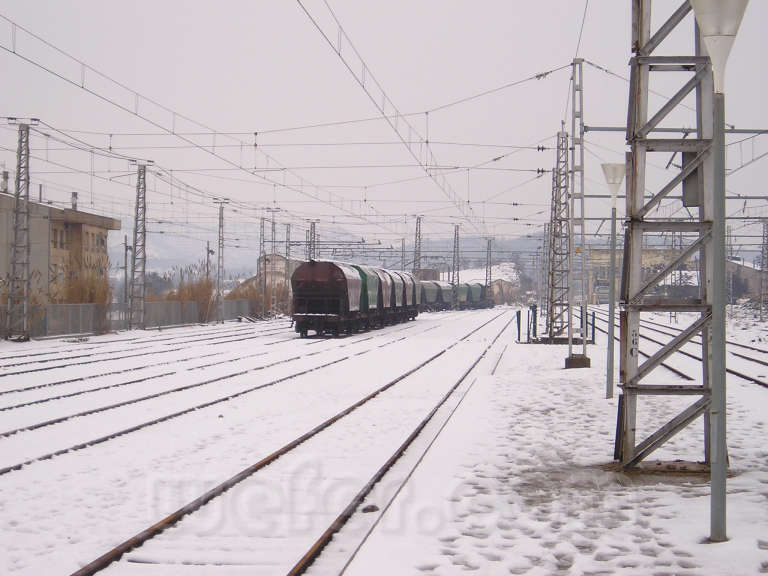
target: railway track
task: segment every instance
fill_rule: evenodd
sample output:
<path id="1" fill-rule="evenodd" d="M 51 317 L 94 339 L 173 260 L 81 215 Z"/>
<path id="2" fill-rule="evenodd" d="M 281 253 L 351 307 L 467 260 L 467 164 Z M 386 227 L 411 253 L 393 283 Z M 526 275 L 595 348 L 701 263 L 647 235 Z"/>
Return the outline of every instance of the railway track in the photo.
<path id="1" fill-rule="evenodd" d="M 201 335 L 215 335 L 220 332 L 228 332 L 234 330 L 245 330 L 247 326 L 258 331 L 265 330 L 274 330 L 278 328 L 272 326 L 273 322 L 269 322 L 269 326 L 262 324 L 251 324 L 245 325 L 226 323 L 224 328 L 219 328 L 215 325 L 206 325 L 206 330 L 192 331 L 187 327 L 171 329 L 169 330 L 186 330 L 183 334 L 164 336 L 154 335 L 150 336 L 142 335 L 126 338 L 117 338 L 101 337 L 93 340 L 89 338 L 87 342 L 79 343 L 75 346 L 69 341 L 62 344 L 47 346 L 45 351 L 39 351 L 41 342 L 36 341 L 31 345 L 24 345 L 25 347 L 11 355 L 0 356 L 0 361 L 45 356 L 55 354 L 80 353 L 85 350 L 94 350 L 118 344 L 131 343 L 135 344 L 164 342 Z M 29 347 L 34 347 L 37 352 L 25 352 Z M 288 324 L 283 319 L 280 324 Z M 8 365 L 0 365 L 1 368 Z"/>
<path id="2" fill-rule="evenodd" d="M 101 436 L 69 445 L 11 464 L 0 467 L 0 476 L 20 469 L 33 463 L 53 458 L 69 452 L 76 452 L 151 426 L 261 390 L 302 375 L 334 365 L 369 351 L 365 350 L 356 353 L 344 355 L 331 361 L 301 369 L 256 385 L 245 384 L 240 390 L 221 396 L 214 393 L 214 397 L 181 409 L 114 431 L 111 421 L 103 423 L 105 428 L 112 428 L 112 431 Z M 242 377 L 257 372 L 303 360 L 327 352 L 329 348 L 321 348 L 316 351 L 294 355 L 290 357 L 219 375 L 196 382 L 188 383 L 165 390 L 129 399 L 124 401 L 64 415 L 20 426 L 0 433 L 0 439 L 7 439 L 25 432 L 29 433 L 88 416 L 102 414 L 121 408 L 157 399 L 177 393 L 181 393 Z M 363 335 L 348 341 L 334 341 L 333 350 L 340 350 L 371 339 L 372 335 Z M 413 329 L 418 326 L 414 323 L 407 325 L 396 325 L 384 336 Z M 402 341 L 406 336 L 398 336 L 380 346 Z M 426 331 L 434 330 L 438 326 L 430 326 Z M 327 340 L 317 340 L 316 343 L 331 342 Z M 26 439 L 20 437 L 16 442 L 22 442 Z M 140 383 L 148 379 L 138 379 Z"/>
<path id="3" fill-rule="evenodd" d="M 744 380 L 758 385 L 768 389 L 768 383 L 758 378 L 735 369 L 726 367 L 726 373 L 736 376 Z M 768 366 L 768 362 L 731 351 L 730 349 L 726 351 L 735 356 L 764 366 Z M 691 352 L 679 348 L 675 353 L 689 358 L 699 362 L 703 361 L 701 357 Z M 677 335 L 673 332 L 664 331 L 647 325 L 648 321 L 641 321 L 641 325 L 648 330 L 667 335 L 673 337 Z M 651 337 L 645 334 L 641 333 L 640 338 L 660 346 L 666 345 L 669 341 L 664 342 Z M 596 310 L 595 317 L 608 324 L 608 314 L 600 310 Z M 747 346 L 730 341 L 726 341 L 727 347 L 732 345 L 744 347 Z M 701 341 L 699 338 L 698 342 L 692 341 L 686 344 L 697 345 L 701 346 Z M 607 330 L 595 327 L 602 332 L 607 334 Z M 673 328 L 667 327 L 680 333 L 683 330 L 677 330 Z M 618 341 L 619 337 L 613 337 Z M 755 350 L 763 352 L 759 348 Z M 648 356 L 641 352 L 646 357 Z"/>
<path id="4" fill-rule="evenodd" d="M 126 352 L 125 347 L 119 350 L 79 354 L 67 357 L 18 362 L 4 365 L 0 368 L 6 368 L 36 364 L 44 364 L 43 366 L 7 372 L 0 372 L 0 379 L 12 376 L 19 376 L 53 370 L 102 362 L 120 360 L 144 356 L 156 347 L 156 342 L 144 345 L 130 348 L 130 354 L 115 355 L 115 353 Z M 252 329 L 240 329 L 237 334 L 233 333 L 212 336 L 207 338 L 199 338 L 183 340 L 177 340 L 171 343 L 167 342 L 160 346 L 172 345 L 176 347 L 167 349 L 166 353 L 180 350 L 189 344 L 205 342 L 211 345 L 227 344 L 262 337 L 269 334 L 282 332 L 284 330 L 269 332 L 256 332 Z M 80 359 L 81 357 L 90 359 L 53 365 L 46 365 L 50 362 L 55 362 Z"/>
<path id="5" fill-rule="evenodd" d="M 154 367 L 171 365 L 218 356 L 227 355 L 227 351 L 205 354 L 198 354 L 151 363 L 144 363 L 138 366 L 61 380 L 1 391 L 0 396 L 11 394 L 18 394 L 56 386 L 91 380 L 114 375 L 142 371 Z M 173 371 L 149 376 L 118 383 L 49 396 L 0 407 L 0 412 L 44 403 L 46 402 L 98 392 L 163 377 L 177 372 Z M 201 364 L 189 367 L 186 371 L 193 371 L 235 362 L 265 355 L 266 351 L 253 353 Z M 271 346 L 288 342 L 305 343 L 301 340 L 294 336 L 294 337 L 264 343 L 263 346 Z M 353 340 L 353 342 L 363 342 L 374 337 L 368 336 Z M 316 340 L 311 344 L 317 344 L 326 340 Z M 406 330 L 412 326 L 408 326 L 400 330 Z M 338 347 L 344 347 L 349 344 L 344 344 Z"/>
<path id="6" fill-rule="evenodd" d="M 247 564 L 229 565 L 206 561 L 197 523 L 206 521 L 202 508 L 210 511 L 212 506 L 226 506 L 227 501 L 241 501 L 255 485 L 280 485 L 280 478 L 324 446 L 335 446 L 336 450 L 328 459 L 338 462 L 332 474 L 353 474 L 355 480 L 350 499 L 337 502 L 329 510 L 313 511 L 311 518 L 327 518 L 328 526 L 288 533 L 279 528 L 277 532 L 285 537 L 278 545 L 281 557 L 279 567 L 271 560 L 260 568 L 271 574 L 282 572 L 299 575 L 307 568 L 334 534 L 352 514 L 365 496 L 399 458 L 443 404 L 468 377 L 509 325 L 504 312 L 491 318 L 452 342 L 435 351 L 425 360 L 371 391 L 366 395 L 198 497 L 153 525 L 121 543 L 73 574 L 79 576 L 95 574 L 138 547 L 143 547 L 110 568 L 110 573 L 132 573 L 157 563 L 161 573 L 165 564 L 215 567 L 217 574 L 225 574 L 228 567 L 242 571 Z M 247 534 L 237 534 L 228 538 L 228 544 L 238 546 L 247 543 L 250 557 L 275 553 L 271 538 L 259 539 Z M 309 499 L 303 502 L 318 502 L 316 482 L 309 482 L 302 493 L 293 496 Z M 491 333 L 490 342 L 472 342 L 470 338 L 482 331 Z M 278 527 L 294 526 L 288 518 L 281 518 Z M 408 429 L 396 428 L 395 422 L 408 421 Z M 214 534 L 205 537 L 221 546 Z M 162 553 L 166 545 L 171 547 L 170 555 Z M 390 412 L 397 410 L 398 418 L 392 418 Z M 405 397 L 411 398 L 409 402 L 397 401 Z M 255 570 L 259 569 L 258 565 L 247 565 Z M 461 367 L 456 378 L 457 363 Z"/>

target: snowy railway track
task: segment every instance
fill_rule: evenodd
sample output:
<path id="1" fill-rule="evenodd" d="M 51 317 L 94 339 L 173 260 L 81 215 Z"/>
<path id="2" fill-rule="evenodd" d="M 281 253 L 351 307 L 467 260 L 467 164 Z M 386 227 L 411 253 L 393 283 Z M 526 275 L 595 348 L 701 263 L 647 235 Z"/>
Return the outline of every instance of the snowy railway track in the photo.
<path id="1" fill-rule="evenodd" d="M 90 360 L 45 366 L 9 372 L 0 372 L 0 378 L 12 376 L 21 376 L 39 372 L 109 361 L 119 360 L 144 356 L 156 346 L 153 342 L 145 345 L 131 348 L 129 354 L 115 356 L 115 352 L 126 352 L 125 348 L 114 350 L 47 359 L 21 362 L 2 365 L 0 369 L 23 365 L 36 364 L 46 364 L 50 362 L 73 360 L 81 358 L 90 358 Z M 225 344 L 258 338 L 270 334 L 282 332 L 285 330 L 275 330 L 267 332 L 254 332 L 253 328 L 243 328 L 226 334 L 178 341 L 162 344 L 164 346 L 173 345 L 177 347 L 167 349 L 166 353 L 181 350 L 188 344 L 203 342 L 213 345 Z M 98 357 L 112 355 L 105 358 Z"/>
<path id="2" fill-rule="evenodd" d="M 70 452 L 79 451 L 199 410 L 238 398 L 250 393 L 267 388 L 286 381 L 339 363 L 369 351 L 364 350 L 355 353 L 344 355 L 329 362 L 324 362 L 255 385 L 247 385 L 238 391 L 222 396 L 215 396 L 180 410 L 175 410 L 115 431 L 110 421 L 104 424 L 107 428 L 112 427 L 113 431 L 100 436 L 52 450 L 27 459 L 0 467 L 0 476 L 18 470 L 32 463 L 50 459 Z M 214 384 L 220 383 L 259 371 L 295 362 L 330 351 L 327 347 L 307 353 L 301 353 L 279 360 L 220 375 L 197 382 L 189 383 L 169 389 L 111 404 L 60 416 L 22 426 L 0 433 L 0 439 L 12 438 L 23 432 L 29 433 L 84 417 L 100 414 L 151 400 L 156 400 L 174 393 L 183 393 Z M 373 339 L 370 334 L 349 341 L 317 339 L 314 343 L 332 343 L 334 350 L 346 348 Z M 396 334 L 416 328 L 417 323 L 406 325 L 395 325 L 385 335 Z M 402 341 L 408 336 L 398 336 L 378 346 L 382 347 Z M 266 351 L 231 360 L 235 361 L 265 355 Z M 219 361 L 202 366 L 194 367 L 187 370 L 192 370 L 220 364 Z M 146 382 L 148 378 L 130 381 L 136 383 Z M 56 431 L 52 429 L 50 434 L 55 437 L 49 441 L 56 440 Z M 436 329 L 438 325 L 427 328 L 423 333 Z M 20 437 L 16 442 L 24 442 L 26 438 Z M 114 388 L 120 386 L 112 385 L 103 388 Z M 296 338 L 292 339 L 298 342 L 307 342 Z M 174 375 L 175 371 L 163 375 Z"/>
<path id="3" fill-rule="evenodd" d="M 337 467 L 358 465 L 363 459 L 370 466 L 372 446 L 378 440 L 377 450 L 385 452 L 384 456 L 376 456 L 375 473 L 366 480 L 357 479 L 363 484 L 350 501 L 336 507 L 333 514 L 324 513 L 331 521 L 318 537 L 301 532 L 296 539 L 284 533 L 278 547 L 284 556 L 294 554 L 282 560 L 288 574 L 300 574 L 310 565 L 337 530 L 350 518 L 361 501 L 407 448 L 443 404 L 465 380 L 512 322 L 502 318 L 507 312 L 501 312 L 436 352 L 428 358 L 381 386 L 265 457 L 226 480 L 151 526 L 125 541 L 75 572 L 73 576 L 93 575 L 110 565 L 110 574 L 143 570 L 147 565 L 158 564 L 162 574 L 168 563 L 199 567 L 200 542 L 193 527 L 189 541 L 183 530 L 185 524 L 200 518 L 200 514 L 190 515 L 225 495 L 231 499 L 237 499 L 238 490 L 248 490 L 247 482 L 264 482 L 263 473 L 279 480 L 286 469 L 323 446 L 333 446 L 331 457 L 342 461 Z M 402 392 L 407 382 L 428 388 L 419 399 L 421 403 L 395 403 L 399 416 L 408 411 L 411 418 L 426 406 L 430 407 L 425 416 L 421 413 L 403 442 L 398 442 L 404 431 L 399 429 L 394 453 L 390 452 L 394 440 L 378 430 L 401 418 L 392 418 L 383 399 Z M 172 547 L 170 557 L 162 552 L 163 543 L 159 542 L 160 554 L 156 561 L 151 550 L 128 556 L 125 562 L 113 564 L 126 554 L 150 541 L 156 544 L 158 535 L 163 540 L 170 539 Z M 492 330 L 494 335 L 479 343 L 470 342 L 470 338 L 482 331 Z M 270 548 L 269 538 L 256 541 L 248 536 L 249 551 L 259 544 Z M 304 495 L 314 502 L 315 483 L 310 482 Z M 271 575 L 277 567 L 272 560 L 263 566 Z M 216 562 L 217 574 L 223 574 L 227 566 Z M 462 345 L 475 351 L 468 357 Z M 457 363 L 462 374 L 455 380 Z M 180 543 L 188 547 L 183 550 L 173 547 Z M 234 564 L 234 570 L 241 570 L 244 565 Z M 263 470 L 262 476 L 252 478 L 255 473 Z M 383 348 L 395 342 L 391 341 L 378 346 Z M 371 439 L 360 437 L 367 432 Z M 446 390 L 445 380 L 451 381 Z M 176 526 L 186 516 L 185 522 Z M 435 330 L 436 325 L 425 331 Z M 289 522 L 281 527 L 293 525 Z"/>
<path id="4" fill-rule="evenodd" d="M 33 346 L 37 351 L 43 342 L 37 341 L 23 345 L 22 351 L 6 356 L 0 356 L 0 361 L 37 357 L 55 354 L 65 354 L 108 347 L 117 344 L 131 343 L 136 344 L 165 342 L 178 339 L 204 335 L 213 335 L 234 330 L 241 331 L 245 329 L 244 325 L 227 323 L 223 325 L 207 325 L 204 330 L 193 331 L 190 327 L 178 327 L 166 329 L 161 332 L 147 336 L 137 336 L 125 338 L 112 338 L 108 336 L 94 340 L 87 339 L 73 347 L 73 342 L 62 339 L 59 344 L 46 346 L 47 351 L 23 352 Z M 251 324 L 246 325 L 258 331 L 276 330 L 272 325 L 278 322 L 269 322 L 263 324 L 255 325 Z M 175 330 L 183 332 L 175 335 L 168 335 L 167 333 Z M 285 320 L 280 320 L 280 324 L 285 324 Z M 0 364 L 0 368 L 5 366 Z"/>
<path id="5" fill-rule="evenodd" d="M 173 358 L 161 361 L 123 369 L 72 378 L 3 391 L 0 391 L 0 396 L 11 394 L 19 394 L 56 386 L 89 380 L 102 378 L 106 376 L 135 372 L 159 366 L 165 366 L 213 357 L 226 355 L 226 350 L 207 354 L 198 354 L 177 358 Z M 79 390 L 72 392 L 38 398 L 34 400 L 21 402 L 0 407 L 0 412 L 45 403 L 51 401 L 83 395 L 121 387 L 167 376 L 176 372 L 161 373 L 123 382 Z M 266 355 L 267 351 L 253 353 L 201 364 L 189 367 L 188 371 L 198 370 Z M 294 336 L 289 338 L 264 343 L 263 346 L 271 346 L 288 342 L 301 343 L 307 345 L 321 343 L 325 340 L 305 341 Z M 368 336 L 352 341 L 355 343 L 370 340 L 374 336 Z M 406 330 L 413 326 L 399 328 Z M 339 347 L 347 346 L 350 344 L 343 344 Z"/>
<path id="6" fill-rule="evenodd" d="M 661 362 L 660 365 L 669 371 L 686 380 L 691 381 L 696 379 L 682 371 L 672 366 L 665 362 Z M 652 356 L 638 348 L 638 353 L 645 358 L 649 358 Z M 606 335 L 608 334 L 607 330 L 595 326 L 595 329 Z M 596 314 L 596 317 L 607 324 L 608 323 L 607 319 L 602 318 L 600 315 Z M 655 343 L 655 341 L 641 334 L 640 337 Z M 620 337 L 614 336 L 614 341 L 620 341 Z"/>
<path id="7" fill-rule="evenodd" d="M 768 366 L 768 362 L 731 351 L 727 349 L 730 346 L 736 346 L 750 348 L 763 353 L 763 350 L 738 343 L 730 341 L 726 341 L 726 349 L 732 355 L 764 366 Z M 752 376 L 736 369 L 726 367 L 726 372 L 747 381 L 768 389 L 768 383 L 757 377 Z M 641 320 L 641 324 L 648 330 L 673 337 L 678 334 L 654 328 L 645 324 L 659 324 Z M 702 361 L 702 357 L 682 349 L 679 349 L 674 352 L 698 362 Z M 641 333 L 640 338 L 660 346 L 666 345 L 672 339 L 665 341 L 661 341 Z M 601 311 L 596 311 L 595 317 L 608 324 L 608 314 Z M 701 344 L 700 338 L 697 342 L 692 340 L 683 345 L 690 345 Z M 666 327 L 678 333 L 683 331 L 672 327 Z M 607 335 L 607 330 L 595 327 L 603 333 Z M 690 380 L 694 380 L 686 375 L 685 377 Z M 619 337 L 613 337 L 618 341 Z M 643 352 L 639 352 L 643 355 L 647 357 Z M 663 362 L 663 366 L 668 367 Z"/>

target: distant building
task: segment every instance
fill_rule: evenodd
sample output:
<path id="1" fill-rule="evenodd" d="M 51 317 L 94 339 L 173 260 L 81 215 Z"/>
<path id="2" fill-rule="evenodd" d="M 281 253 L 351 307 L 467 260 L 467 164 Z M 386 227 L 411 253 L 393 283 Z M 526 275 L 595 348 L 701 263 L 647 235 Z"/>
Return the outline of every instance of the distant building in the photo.
<path id="1" fill-rule="evenodd" d="M 414 273 L 415 277 L 419 280 L 434 281 L 440 281 L 440 270 L 436 268 L 421 268 L 423 269 L 415 270 Z"/>
<path id="2" fill-rule="evenodd" d="M 610 267 L 610 249 L 590 247 L 588 265 L 588 292 L 591 296 L 590 304 L 601 304 L 607 302 L 611 277 L 615 283 L 617 298 L 619 297 L 622 269 L 623 249 L 616 249 L 616 274 L 612 277 Z M 680 268 L 670 273 L 660 284 L 658 291 L 679 296 L 696 297 L 699 291 L 698 270 L 698 261 L 695 257 L 683 263 Z M 733 298 L 748 297 L 755 300 L 760 298 L 760 270 L 746 264 L 735 261 L 726 261 L 726 272 L 732 280 Z M 662 270 L 680 254 L 680 249 L 658 248 L 646 248 L 643 252 L 643 278 L 647 280 Z"/>
<path id="3" fill-rule="evenodd" d="M 286 260 L 285 257 L 279 254 L 266 254 L 258 258 L 258 271 L 257 276 L 248 280 L 248 282 L 257 280 L 263 283 L 264 279 L 264 275 L 266 272 L 266 281 L 268 286 L 279 286 L 287 284 L 289 293 L 290 293 L 290 279 L 293 273 L 304 261 L 292 259 Z"/>
<path id="4" fill-rule="evenodd" d="M 120 230 L 121 224 L 119 220 L 71 209 L 61 209 L 45 204 L 29 202 L 30 226 L 30 277 L 32 297 L 39 303 L 65 301 L 67 297 L 65 288 L 69 281 L 92 275 L 106 279 L 108 270 L 107 235 L 110 230 Z M 6 292 L 11 266 L 11 247 L 13 240 L 13 214 L 15 201 L 12 195 L 0 193 L 0 291 Z"/>

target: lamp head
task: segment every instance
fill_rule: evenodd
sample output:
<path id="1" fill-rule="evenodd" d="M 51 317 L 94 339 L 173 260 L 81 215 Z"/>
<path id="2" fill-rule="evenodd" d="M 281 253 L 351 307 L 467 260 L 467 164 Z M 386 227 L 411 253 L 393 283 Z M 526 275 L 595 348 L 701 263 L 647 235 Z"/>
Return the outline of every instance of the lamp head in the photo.
<path id="1" fill-rule="evenodd" d="M 690 0 L 703 40 L 712 63 L 715 92 L 724 93 L 724 81 L 726 64 L 736 35 L 742 20 L 748 0 Z"/>
<path id="2" fill-rule="evenodd" d="M 626 168 L 624 163 L 605 163 L 601 165 L 603 170 L 606 182 L 608 185 L 611 193 L 612 205 L 615 208 L 617 192 L 624 178 Z"/>

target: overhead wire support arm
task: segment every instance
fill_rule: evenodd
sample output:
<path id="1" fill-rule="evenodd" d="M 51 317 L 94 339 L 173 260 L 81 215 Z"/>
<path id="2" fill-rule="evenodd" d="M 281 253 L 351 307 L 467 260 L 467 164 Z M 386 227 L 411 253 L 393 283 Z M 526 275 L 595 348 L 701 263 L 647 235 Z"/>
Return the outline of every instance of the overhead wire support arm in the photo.
<path id="1" fill-rule="evenodd" d="M 341 60 L 389 125 L 395 132 L 408 151 L 433 182 L 439 187 L 467 222 L 480 231 L 472 208 L 451 187 L 444 174 L 434 172 L 428 167 L 439 165 L 428 142 L 413 126 L 390 99 L 367 65 L 338 20 L 327 0 L 321 0 L 332 22 L 328 18 L 324 18 L 325 25 L 309 11 L 306 0 L 296 0 L 307 16 Z M 351 61 L 348 55 L 351 51 L 358 62 Z M 330 30 L 334 23 L 336 30 Z"/>

